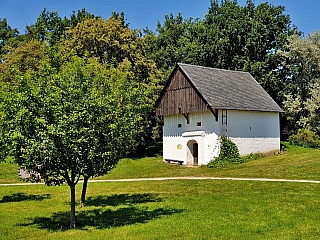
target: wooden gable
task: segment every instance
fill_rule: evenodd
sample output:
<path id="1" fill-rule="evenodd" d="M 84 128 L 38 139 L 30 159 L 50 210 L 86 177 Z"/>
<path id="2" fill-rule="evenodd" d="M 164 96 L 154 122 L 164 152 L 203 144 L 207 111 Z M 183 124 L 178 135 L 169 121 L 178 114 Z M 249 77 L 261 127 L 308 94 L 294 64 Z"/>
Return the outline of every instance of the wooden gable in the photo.
<path id="1" fill-rule="evenodd" d="M 164 116 L 178 114 L 183 114 L 185 115 L 191 112 L 199 112 L 208 110 L 208 105 L 200 94 L 191 83 L 190 81 L 180 68 L 181 67 L 176 67 L 168 81 L 156 105 L 156 116 Z"/>

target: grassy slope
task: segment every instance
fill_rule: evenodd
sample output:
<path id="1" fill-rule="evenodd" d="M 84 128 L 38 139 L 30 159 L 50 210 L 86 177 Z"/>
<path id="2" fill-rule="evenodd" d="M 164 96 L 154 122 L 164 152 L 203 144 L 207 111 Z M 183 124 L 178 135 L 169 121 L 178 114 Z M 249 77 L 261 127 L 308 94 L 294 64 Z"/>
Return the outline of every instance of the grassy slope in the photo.
<path id="1" fill-rule="evenodd" d="M 47 187 L 39 184 L 31 186 L 0 186 L 0 239 L 40 239 L 77 239 L 265 239 L 316 239 L 320 234 L 318 220 L 320 216 L 320 184 L 266 182 L 171 180 L 171 181 L 149 182 L 88 183 L 87 206 L 83 209 L 77 208 L 77 230 L 67 230 L 69 218 L 69 190 L 67 186 L 55 187 Z M 191 168 L 169 165 L 162 162 L 160 157 L 135 160 L 122 160 L 117 168 L 103 178 L 120 178 L 174 176 L 213 176 L 258 177 L 313 179 L 317 180 L 320 172 L 320 151 L 288 146 L 288 150 L 285 154 L 268 157 L 233 166 L 223 169 Z M 16 166 L 3 162 L 0 166 L 0 182 L 16 182 Z M 80 196 L 81 183 L 77 187 L 77 200 Z"/>
<path id="2" fill-rule="evenodd" d="M 14 183 L 19 182 L 18 175 L 18 165 L 16 164 L 10 163 L 14 160 L 12 158 L 8 158 L 7 157 L 6 162 L 0 162 L 0 184 L 3 183 Z"/>
<path id="3" fill-rule="evenodd" d="M 176 165 L 170 165 L 163 163 L 161 157 L 145 158 L 137 160 L 125 159 L 118 164 L 118 167 L 111 171 L 111 173 L 98 179 L 134 178 L 143 177 L 159 177 L 182 176 L 205 176 L 228 177 L 250 177 L 273 178 L 303 179 L 314 180 L 319 180 L 320 172 L 320 150 L 301 148 L 303 147 L 296 147 L 286 144 L 287 150 L 284 154 L 269 156 L 238 165 L 231 165 L 225 168 L 219 169 L 209 169 L 205 167 L 193 168 L 183 167 Z"/>
<path id="4" fill-rule="evenodd" d="M 292 146 L 286 144 L 287 150 L 285 153 L 262 158 L 238 165 L 231 165 L 225 168 L 219 169 L 210 169 L 205 167 L 193 168 L 175 165 L 167 164 L 164 163 L 161 156 L 157 157 L 152 157 L 133 160 L 131 159 L 125 159 L 121 160 L 116 168 L 112 170 L 110 174 L 95 179 L 114 179 L 129 178 L 152 177 L 192 176 L 204 176 L 227 177 L 248 177 L 271 178 L 303 179 L 312 180 L 320 180 L 320 150 Z M 17 167 L 15 164 L 5 163 L 0 163 L 0 183 L 19 182 L 17 175 Z"/>

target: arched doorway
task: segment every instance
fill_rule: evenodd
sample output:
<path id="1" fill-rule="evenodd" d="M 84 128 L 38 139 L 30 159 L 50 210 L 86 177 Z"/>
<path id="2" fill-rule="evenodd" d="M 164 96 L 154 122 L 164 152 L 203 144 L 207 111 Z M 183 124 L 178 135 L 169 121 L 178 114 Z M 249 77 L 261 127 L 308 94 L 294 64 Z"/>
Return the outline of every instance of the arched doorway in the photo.
<path id="1" fill-rule="evenodd" d="M 198 143 L 194 140 L 189 140 L 187 144 L 188 148 L 187 149 L 187 164 L 190 165 L 198 165 Z"/>

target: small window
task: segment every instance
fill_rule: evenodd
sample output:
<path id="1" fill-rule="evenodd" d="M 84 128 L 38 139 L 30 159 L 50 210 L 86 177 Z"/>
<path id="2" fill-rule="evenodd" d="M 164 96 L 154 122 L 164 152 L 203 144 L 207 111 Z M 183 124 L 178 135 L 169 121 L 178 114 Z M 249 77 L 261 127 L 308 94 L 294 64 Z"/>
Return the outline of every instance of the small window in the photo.
<path id="1" fill-rule="evenodd" d="M 181 128 L 183 126 L 180 124 L 178 124 L 178 128 Z"/>
<path id="2" fill-rule="evenodd" d="M 197 122 L 197 126 L 201 126 L 201 122 Z"/>

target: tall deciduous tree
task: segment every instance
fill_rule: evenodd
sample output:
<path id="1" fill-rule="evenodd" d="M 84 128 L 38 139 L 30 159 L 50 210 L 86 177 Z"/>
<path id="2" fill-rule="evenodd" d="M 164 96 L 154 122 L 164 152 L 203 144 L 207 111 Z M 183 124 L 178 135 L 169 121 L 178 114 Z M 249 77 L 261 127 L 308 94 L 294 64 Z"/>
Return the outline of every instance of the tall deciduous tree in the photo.
<path id="1" fill-rule="evenodd" d="M 92 57 L 96 57 L 102 63 L 107 63 L 116 66 L 124 61 L 129 61 L 132 67 L 131 70 L 133 76 L 136 82 L 143 85 L 147 85 L 149 90 L 145 93 L 145 102 L 150 108 L 150 112 L 156 98 L 157 98 L 158 82 L 162 77 L 154 62 L 147 57 L 145 50 L 146 44 L 144 39 L 140 37 L 140 32 L 137 30 L 131 30 L 123 19 L 123 14 L 110 17 L 108 20 L 98 19 L 86 19 L 75 27 L 67 32 L 69 39 L 62 43 L 62 47 L 61 52 L 62 56 L 69 56 L 76 55 L 82 57 L 86 55 Z M 144 147 L 152 136 L 152 127 L 150 123 L 153 117 L 149 113 L 139 125 L 140 133 L 136 140 Z"/>
<path id="2" fill-rule="evenodd" d="M 66 31 L 73 28 L 77 26 L 77 24 L 81 22 L 85 19 L 97 18 L 93 14 L 89 13 L 84 9 L 77 11 L 77 14 L 75 11 L 70 15 L 70 19 L 66 17 L 62 18 L 59 16 L 58 12 L 54 11 L 50 11 L 45 8 L 41 13 L 37 19 L 36 23 L 26 27 L 27 32 L 22 39 L 31 40 L 29 39 L 37 40 L 41 42 L 46 42 L 48 45 L 53 46 L 57 44 L 66 37 Z"/>
<path id="3" fill-rule="evenodd" d="M 27 42 L 25 41 L 19 43 L 17 47 L 13 47 L 7 46 L 9 53 L 3 56 L 3 61 L 0 65 L 0 72 L 4 73 L 13 74 L 10 76 L 14 77 L 13 72 L 18 69 L 22 72 L 26 72 L 28 69 L 32 69 L 36 71 L 38 70 L 41 61 L 45 58 L 47 58 L 46 53 L 46 49 L 45 44 L 36 40 L 32 40 Z"/>
<path id="4" fill-rule="evenodd" d="M 202 50 L 201 43 L 199 36 L 204 30 L 203 22 L 198 19 L 189 18 L 185 20 L 180 12 L 176 17 L 172 14 L 166 16 L 162 26 L 159 21 L 157 25 L 156 34 L 149 30 L 145 30 L 145 40 L 147 43 L 147 51 L 149 55 L 156 63 L 158 68 L 162 70 L 167 76 L 176 63 L 180 62 L 196 64 L 201 64 Z"/>
<path id="5" fill-rule="evenodd" d="M 224 0 L 219 4 L 218 0 L 213 0 L 209 6 L 208 13 L 203 20 L 183 19 L 180 13 L 176 18 L 172 15 L 166 16 L 163 25 L 159 24 L 155 34 L 150 33 L 145 36 L 149 44 L 148 52 L 152 58 L 156 61 L 159 69 L 167 69 L 171 68 L 178 62 L 196 64 L 204 66 L 235 70 L 248 71 L 254 76 L 277 102 L 281 105 L 286 89 L 285 81 L 287 74 L 287 69 L 281 65 L 284 58 L 276 54 L 276 51 L 283 48 L 287 42 L 287 37 L 295 32 L 295 29 L 291 27 L 291 23 L 289 15 L 284 14 L 284 7 L 265 3 L 255 6 L 252 0 L 248 0 L 245 6 L 240 6 L 235 0 Z"/>
<path id="6" fill-rule="evenodd" d="M 63 43 L 65 54 L 70 53 L 70 55 L 75 54 L 79 56 L 83 56 L 86 54 L 91 57 L 97 57 L 101 63 L 109 63 L 115 65 L 115 66 L 126 59 L 132 64 L 132 69 L 137 78 L 141 82 L 150 83 L 154 78 L 155 75 L 160 76 L 153 61 L 149 60 L 146 56 L 145 51 L 145 43 L 138 30 L 131 30 L 124 22 L 121 16 L 111 17 L 107 20 L 99 19 L 86 19 L 75 27 L 67 32 L 69 40 L 68 40 Z"/>
<path id="7" fill-rule="evenodd" d="M 278 53 L 287 58 L 287 67 L 291 69 L 291 74 L 288 78 L 287 81 L 291 90 L 284 102 L 284 107 L 286 111 L 286 115 L 288 122 L 286 130 L 289 134 L 297 131 L 298 128 L 305 127 L 309 127 L 319 135 L 320 134 L 319 123 L 319 90 L 320 68 L 320 32 L 315 32 L 302 39 L 299 35 L 291 36 L 288 40 L 289 42 L 286 47 L 286 50 Z"/>
<path id="8" fill-rule="evenodd" d="M 5 48 L 5 47 L 9 41 L 13 38 L 17 37 L 19 33 L 17 29 L 15 28 L 13 29 L 9 26 L 6 18 L 2 19 L 0 17 L 0 62 L 1 60 L 1 56 L 9 51 Z"/>

